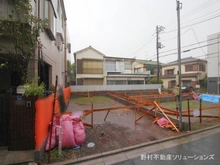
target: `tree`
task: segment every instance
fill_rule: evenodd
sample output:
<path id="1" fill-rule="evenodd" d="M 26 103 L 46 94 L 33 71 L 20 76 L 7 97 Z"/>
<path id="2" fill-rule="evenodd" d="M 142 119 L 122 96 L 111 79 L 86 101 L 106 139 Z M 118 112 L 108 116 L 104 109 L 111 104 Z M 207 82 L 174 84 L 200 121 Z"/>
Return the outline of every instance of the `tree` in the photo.
<path id="1" fill-rule="evenodd" d="M 76 67 L 75 63 L 70 64 L 72 63 L 68 60 L 67 64 L 68 68 L 68 76 L 70 79 L 70 85 L 75 85 L 76 77 Z"/>
<path id="2" fill-rule="evenodd" d="M 1 67 L 6 67 L 13 71 L 18 71 L 24 83 L 27 81 L 28 67 L 30 60 L 34 60 L 34 56 L 36 49 L 42 47 L 39 37 L 40 33 L 43 32 L 44 28 L 47 24 L 47 20 L 40 19 L 32 14 L 32 7 L 29 0 L 9 0 L 5 1 L 7 6 L 9 9 L 7 14 L 3 13 L 0 13 L 0 33 L 3 35 L 0 35 L 0 48 L 1 52 L 0 56 L 1 62 Z"/>
<path id="3" fill-rule="evenodd" d="M 202 87 L 207 88 L 207 75 L 204 79 L 200 80 L 200 83 Z"/>
<path id="4" fill-rule="evenodd" d="M 157 84 L 157 77 L 153 77 L 153 78 L 149 80 L 149 83 L 152 84 Z M 159 84 L 163 84 L 163 82 L 160 78 L 159 80 Z"/>
<path id="5" fill-rule="evenodd" d="M 71 68 L 71 74 L 70 78 L 71 82 L 70 80 L 71 84 L 71 85 L 75 85 L 76 83 L 76 64 L 74 63 L 72 63 Z"/>

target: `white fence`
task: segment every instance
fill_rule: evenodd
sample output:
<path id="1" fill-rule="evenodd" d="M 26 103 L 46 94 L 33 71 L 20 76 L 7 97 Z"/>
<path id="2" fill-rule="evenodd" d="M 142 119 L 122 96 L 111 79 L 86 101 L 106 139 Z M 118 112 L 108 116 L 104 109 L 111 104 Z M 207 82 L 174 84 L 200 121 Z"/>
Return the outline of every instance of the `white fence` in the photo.
<path id="1" fill-rule="evenodd" d="M 120 91 L 137 90 L 151 90 L 161 88 L 161 84 L 146 84 L 144 85 L 92 85 L 76 86 L 71 86 L 71 92 L 77 91 L 81 92 L 90 91 Z"/>

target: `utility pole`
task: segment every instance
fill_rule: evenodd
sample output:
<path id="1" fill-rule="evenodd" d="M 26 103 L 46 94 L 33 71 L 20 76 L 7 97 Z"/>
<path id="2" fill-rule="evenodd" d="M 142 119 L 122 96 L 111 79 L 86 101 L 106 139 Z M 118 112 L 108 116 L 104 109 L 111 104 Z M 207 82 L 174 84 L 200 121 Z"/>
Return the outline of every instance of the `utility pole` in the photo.
<path id="1" fill-rule="evenodd" d="M 159 43 L 159 33 L 163 31 L 165 28 L 162 26 L 156 26 L 156 44 L 157 58 L 157 82 L 159 85 L 159 74 L 160 70 L 159 63 L 159 49 L 163 48 L 163 46 L 162 46 L 160 41 Z"/>
<path id="2" fill-rule="evenodd" d="M 177 13 L 177 19 L 178 27 L 177 38 L 178 54 L 178 81 L 179 93 L 178 98 L 179 104 L 178 108 L 179 112 L 179 128 L 181 132 L 182 128 L 182 96 L 181 81 L 181 46 L 180 31 L 180 9 L 182 9 L 182 3 L 179 2 L 179 0 L 175 1 L 177 2 L 177 9 L 176 7 Z"/>

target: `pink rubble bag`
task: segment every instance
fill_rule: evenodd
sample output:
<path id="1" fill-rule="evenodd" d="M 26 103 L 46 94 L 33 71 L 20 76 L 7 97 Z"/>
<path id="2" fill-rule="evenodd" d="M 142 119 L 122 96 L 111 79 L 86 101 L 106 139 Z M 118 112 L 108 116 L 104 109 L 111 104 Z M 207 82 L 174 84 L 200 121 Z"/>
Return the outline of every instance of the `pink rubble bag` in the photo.
<path id="1" fill-rule="evenodd" d="M 85 143 L 86 136 L 85 133 L 85 128 L 81 119 L 80 116 L 71 116 L 71 117 L 73 121 L 73 130 L 76 144 L 79 146 Z"/>
<path id="2" fill-rule="evenodd" d="M 71 115 L 62 115 L 62 125 L 61 123 L 62 127 L 62 147 L 63 149 L 68 148 L 76 147 L 77 145 L 75 141 L 73 129 L 73 122 L 70 116 Z"/>

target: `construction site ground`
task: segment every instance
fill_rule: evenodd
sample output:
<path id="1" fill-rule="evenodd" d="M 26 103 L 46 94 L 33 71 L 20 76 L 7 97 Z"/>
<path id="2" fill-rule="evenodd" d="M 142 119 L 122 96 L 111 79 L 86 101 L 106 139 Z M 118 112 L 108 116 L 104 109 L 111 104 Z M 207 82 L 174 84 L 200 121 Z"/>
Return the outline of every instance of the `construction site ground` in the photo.
<path id="1" fill-rule="evenodd" d="M 94 112 L 93 117 L 93 128 L 89 127 L 85 127 L 86 133 L 86 139 L 85 144 L 80 147 L 80 149 L 75 149 L 71 148 L 62 150 L 63 157 L 57 157 L 57 147 L 51 151 L 51 163 L 64 160 L 77 158 L 114 150 L 139 144 L 146 142 L 151 141 L 162 139 L 187 133 L 187 131 L 177 132 L 172 130 L 168 128 L 163 128 L 159 127 L 156 123 L 152 124 L 154 118 L 150 116 L 146 116 L 141 119 L 135 124 L 135 114 L 134 109 L 129 109 L 123 108 L 125 109 L 110 110 L 105 122 L 104 120 L 106 116 L 107 111 Z M 218 119 L 203 118 L 201 123 L 199 122 L 199 118 L 191 118 L 192 131 L 215 125 L 220 124 L 220 120 Z M 91 110 L 91 104 L 77 104 L 70 100 L 67 111 L 71 111 L 73 115 L 82 115 L 84 110 Z M 93 104 L 93 109 L 100 108 L 104 108 L 120 106 L 124 106 L 124 105 L 114 100 L 105 100 Z M 83 118 L 83 122 L 91 123 L 91 114 Z M 87 145 L 91 142 L 95 144 L 94 147 L 89 148 Z M 44 156 L 43 162 L 47 162 L 47 152 Z M 141 115 L 140 112 L 136 114 L 137 117 Z M 187 122 L 187 118 L 184 117 L 183 120 Z"/>

